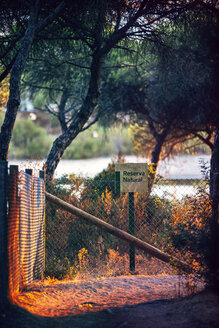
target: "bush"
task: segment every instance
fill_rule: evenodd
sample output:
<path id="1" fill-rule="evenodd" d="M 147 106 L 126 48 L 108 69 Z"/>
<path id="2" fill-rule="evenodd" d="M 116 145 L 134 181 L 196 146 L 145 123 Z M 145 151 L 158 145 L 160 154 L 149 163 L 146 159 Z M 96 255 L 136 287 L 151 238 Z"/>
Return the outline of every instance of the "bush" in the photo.
<path id="1" fill-rule="evenodd" d="M 116 251 L 122 256 L 129 252 L 129 245 L 126 243 L 73 215 L 60 209 L 56 209 L 52 204 L 47 204 L 46 223 L 47 240 L 46 245 L 46 263 L 49 267 L 48 272 L 53 268 L 53 258 L 56 263 L 60 263 L 61 259 L 68 258 L 71 266 L 76 262 L 79 251 L 83 248 L 87 250 L 89 258 L 89 266 L 95 268 L 97 258 L 101 258 L 103 262 L 106 261 L 109 254 L 109 249 Z M 55 180 L 47 186 L 47 190 L 53 194 L 87 212 L 125 231 L 129 231 L 129 207 L 127 194 L 114 194 L 114 164 L 110 164 L 108 168 L 92 179 L 85 179 L 76 177 L 73 175 L 69 177 L 65 176 L 60 179 Z M 163 248 L 167 239 L 166 234 L 166 226 L 170 219 L 171 211 L 171 204 L 166 200 L 162 200 L 157 197 L 148 197 L 147 195 L 135 194 L 135 216 L 136 236 L 152 244 Z"/>
<path id="2" fill-rule="evenodd" d="M 18 119 L 15 124 L 15 125 L 12 137 L 12 143 L 9 155 L 14 158 L 29 158 L 33 159 L 40 158 L 45 158 L 48 153 L 50 148 L 52 144 L 52 140 L 51 136 L 47 134 L 46 130 L 35 124 L 32 120 L 28 119 Z"/>
<path id="3" fill-rule="evenodd" d="M 172 215 L 169 224 L 168 251 L 176 254 L 177 253 L 179 257 L 187 261 L 193 268 L 194 272 L 206 276 L 208 269 L 208 244 L 209 220 L 211 213 L 211 202 L 208 195 L 204 189 L 195 197 L 188 197 L 181 202 L 173 204 Z"/>
<path id="4" fill-rule="evenodd" d="M 133 145 L 127 129 L 120 126 L 112 128 L 107 133 L 103 128 L 96 125 L 80 134 L 77 137 L 68 148 L 64 151 L 63 159 L 79 159 L 84 158 L 84 159 L 117 154 L 120 150 L 125 154 L 129 154 L 133 153 Z M 48 153 L 51 148 L 55 136 L 48 134 L 48 124 L 51 131 L 51 124 L 58 128 L 57 126 L 57 122 L 49 121 L 45 115 L 38 114 L 37 122 L 33 122 L 32 120 L 24 118 L 17 118 L 12 136 L 12 140 L 9 153 L 9 158 L 27 159 L 46 158 Z M 0 126 L 2 125 L 5 113 L 0 111 Z"/>
<path id="5" fill-rule="evenodd" d="M 96 125 L 79 134 L 69 147 L 66 150 L 63 156 L 63 159 L 70 159 L 93 158 L 103 156 L 108 156 L 113 154 L 117 154 L 120 150 L 121 151 L 126 154 L 129 154 L 133 152 L 133 147 L 131 139 L 126 128 L 116 127 L 108 131 L 109 133 L 105 133 L 104 129 Z"/>
<path id="6" fill-rule="evenodd" d="M 46 157 L 52 145 L 53 140 L 52 136 L 47 134 L 46 130 L 42 128 L 35 123 L 29 119 L 16 119 L 15 125 L 12 136 L 12 139 L 9 151 L 9 157 L 12 158 L 25 159 L 42 159 Z M 0 127 L 2 124 L 4 119 L 5 113 L 0 111 Z"/>

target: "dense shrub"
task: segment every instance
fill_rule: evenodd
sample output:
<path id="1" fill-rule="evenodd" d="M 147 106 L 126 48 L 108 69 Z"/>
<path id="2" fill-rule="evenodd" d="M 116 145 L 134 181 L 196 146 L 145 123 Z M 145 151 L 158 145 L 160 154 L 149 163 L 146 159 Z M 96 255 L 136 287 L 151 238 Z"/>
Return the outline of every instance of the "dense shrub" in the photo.
<path id="1" fill-rule="evenodd" d="M 55 209 L 54 205 L 48 204 L 46 218 L 46 226 L 47 236 L 46 249 L 47 257 L 46 261 L 47 267 L 47 271 L 51 271 L 54 263 L 58 263 L 60 268 L 61 259 L 68 259 L 72 265 L 76 260 L 81 249 L 86 249 L 88 253 L 90 267 L 96 268 L 96 259 L 98 258 L 105 262 L 109 254 L 109 250 L 114 250 L 124 257 L 129 251 L 129 245 L 94 226 L 71 214 L 59 209 Z M 47 190 L 64 200 L 109 223 L 125 231 L 129 231 L 129 214 L 128 194 L 116 194 L 113 192 L 114 188 L 114 174 L 113 167 L 111 164 L 108 171 L 104 171 L 93 179 L 83 179 L 73 176 L 68 177 L 66 176 L 51 183 L 47 186 Z M 135 194 L 135 235 L 140 238 L 154 245 L 164 248 L 166 226 L 170 216 L 171 204 L 166 200 L 162 200 L 157 197 L 148 197 L 147 195 Z M 61 268 L 64 273 L 66 268 Z M 105 179 L 110 177 L 110 181 Z M 58 271 L 57 275 L 62 274 Z"/>
<path id="2" fill-rule="evenodd" d="M 120 150 L 125 154 L 133 154 L 133 145 L 127 129 L 120 126 L 115 127 L 106 132 L 105 132 L 103 128 L 96 125 L 80 134 L 64 152 L 63 159 L 70 159 L 93 158 L 103 156 L 112 156 L 112 154 L 117 154 Z M 52 120 L 48 121 L 48 118 L 38 113 L 36 122 L 30 119 L 24 118 L 18 118 L 15 123 L 9 155 L 10 158 L 29 158 L 33 159 L 40 158 L 46 158 L 51 147 L 55 136 L 47 132 L 61 133 L 55 123 L 55 127 L 52 131 Z M 4 117 L 4 113 L 0 111 L 0 126 L 2 125 Z"/>
<path id="3" fill-rule="evenodd" d="M 135 236 L 191 264 L 195 273 L 207 276 L 208 246 L 208 223 L 211 212 L 211 206 L 205 185 L 196 195 L 184 197 L 177 201 L 177 197 L 173 197 L 172 201 L 152 195 L 148 195 L 135 193 L 134 199 L 135 221 Z M 97 258 L 105 264 L 110 254 L 117 254 L 119 258 L 127 258 L 130 245 L 106 233 L 77 217 L 48 204 L 47 211 L 47 264 L 62 263 L 62 259 L 67 258 L 70 266 L 77 261 L 78 254 L 81 249 L 86 249 L 89 260 L 89 268 L 93 270 L 97 264 Z M 68 202 L 105 221 L 125 231 L 129 231 L 129 212 L 128 193 L 115 194 L 114 164 L 110 164 L 108 168 L 92 179 L 77 178 L 73 175 L 69 177 L 65 176 L 49 185 L 49 191 Z"/>
<path id="4" fill-rule="evenodd" d="M 183 201 L 173 204 L 171 219 L 169 222 L 168 251 L 178 255 L 183 259 L 190 263 L 196 273 L 203 275 L 207 275 L 208 255 L 208 245 L 209 219 L 211 215 L 211 202 L 207 193 L 203 188 L 195 197 L 186 197 Z"/>
<path id="5" fill-rule="evenodd" d="M 13 133 L 12 140 L 12 146 L 10 150 L 10 157 L 19 158 L 32 158 L 30 159 L 42 158 L 42 159 L 46 157 L 52 144 L 52 140 L 51 136 L 47 134 L 46 130 L 35 124 L 32 120 L 28 119 L 20 119 L 16 121 Z"/>
<path id="6" fill-rule="evenodd" d="M 72 143 L 66 150 L 63 156 L 63 159 L 70 159 L 93 158 L 103 156 L 108 156 L 113 154 L 117 154 L 120 150 L 121 151 L 126 154 L 129 154 L 133 153 L 133 145 L 130 137 L 126 128 L 123 128 L 120 126 L 113 128 L 107 132 L 102 128 L 96 125 L 81 133 L 80 133 Z"/>

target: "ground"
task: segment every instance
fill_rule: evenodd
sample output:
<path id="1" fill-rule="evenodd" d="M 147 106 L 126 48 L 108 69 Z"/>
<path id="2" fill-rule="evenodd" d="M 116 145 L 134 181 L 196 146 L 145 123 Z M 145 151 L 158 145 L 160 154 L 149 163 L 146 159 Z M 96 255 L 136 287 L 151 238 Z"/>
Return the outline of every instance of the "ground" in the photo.
<path id="1" fill-rule="evenodd" d="M 109 308 L 121 307 L 127 305 L 132 305 L 159 299 L 172 299 L 181 296 L 188 295 L 192 290 L 201 291 L 204 287 L 204 283 L 199 280 L 195 280 L 190 277 L 178 275 L 173 275 L 168 274 L 164 275 L 151 275 L 147 276 L 141 275 L 134 275 L 103 278 L 96 279 L 72 280 L 62 280 L 46 279 L 32 284 L 16 297 L 15 301 L 19 306 L 24 308 L 33 314 L 49 317 L 56 317 L 80 314 L 88 312 L 95 312 Z"/>
<path id="2" fill-rule="evenodd" d="M 21 305 L 27 308 L 29 303 L 29 311 L 24 308 L 16 306 L 11 306 L 0 316 L 0 327 L 3 328 L 60 328 L 128 328 L 215 328 L 219 327 L 219 297 L 213 293 L 205 290 L 193 295 L 171 299 L 158 299 L 158 292 L 162 291 L 160 297 L 165 298 L 170 298 L 173 294 L 173 290 L 171 284 L 173 277 L 160 276 L 147 281 L 148 277 L 123 277 L 111 278 L 103 281 L 83 282 L 69 282 L 69 284 L 57 283 L 53 283 L 53 286 L 47 284 L 47 291 L 45 292 L 45 285 L 39 284 L 24 292 L 20 298 Z M 72 294 L 71 301 L 74 300 L 70 305 L 69 290 Z M 66 298 L 64 301 L 64 291 L 67 291 Z M 91 288 L 94 293 L 91 300 Z M 60 296 L 63 296 L 63 300 L 60 304 Z M 131 288 L 132 286 L 135 282 L 136 288 Z M 31 312 L 39 312 L 37 316 Z M 99 296 L 95 296 L 94 289 Z M 42 302 L 48 302 L 40 304 L 40 296 Z M 103 294 L 108 290 L 107 295 Z M 47 313 L 48 308 L 51 314 Z M 113 290 L 109 287 L 114 286 Z"/>

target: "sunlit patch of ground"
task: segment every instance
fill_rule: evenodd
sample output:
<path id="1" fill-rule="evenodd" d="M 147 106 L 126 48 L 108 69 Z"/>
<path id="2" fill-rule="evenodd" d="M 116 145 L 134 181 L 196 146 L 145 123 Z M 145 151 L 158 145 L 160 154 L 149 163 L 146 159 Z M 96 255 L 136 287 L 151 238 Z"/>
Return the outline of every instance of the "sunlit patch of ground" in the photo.
<path id="1" fill-rule="evenodd" d="M 75 281 L 65 280 L 59 281 L 45 280 L 34 284 L 17 296 L 16 303 L 30 312 L 42 316 L 48 317 L 55 316 L 53 317 L 72 315 L 93 311 L 97 311 L 108 308 L 119 307 L 126 305 L 131 305 L 159 299 L 169 299 L 188 294 L 188 279 L 175 275 L 159 275 L 157 276 L 126 276 L 85 281 Z M 205 285 L 201 282 L 195 281 L 196 291 L 201 290 Z M 190 281 L 189 286 L 193 286 Z"/>

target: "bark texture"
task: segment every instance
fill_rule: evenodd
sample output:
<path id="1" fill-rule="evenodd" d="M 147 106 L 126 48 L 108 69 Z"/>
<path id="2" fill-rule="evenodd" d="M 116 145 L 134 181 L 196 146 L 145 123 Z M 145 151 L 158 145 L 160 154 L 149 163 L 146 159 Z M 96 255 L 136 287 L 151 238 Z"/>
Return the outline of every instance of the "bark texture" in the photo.
<path id="1" fill-rule="evenodd" d="M 152 153 L 151 162 L 152 170 L 149 174 L 149 187 L 148 185 L 149 191 L 149 195 L 153 186 L 157 171 L 157 168 L 159 163 L 160 157 L 165 140 L 169 130 L 169 126 L 168 128 L 165 128 L 161 134 L 159 134 L 157 133 L 155 138 L 156 142 L 154 149 Z"/>
<path id="2" fill-rule="evenodd" d="M 67 129 L 66 117 L 65 110 L 66 105 L 68 98 L 68 89 L 66 88 L 64 88 L 61 98 L 58 110 L 58 118 L 61 126 L 62 132 L 65 132 Z"/>
<path id="3" fill-rule="evenodd" d="M 149 187 L 148 185 L 149 191 L 149 195 L 150 193 L 154 183 L 160 158 L 161 152 L 167 136 L 171 127 L 173 121 L 172 119 L 166 122 L 166 123 L 163 128 L 162 132 L 159 133 L 156 129 L 154 123 L 149 114 L 147 114 L 147 118 L 150 130 L 156 141 L 156 143 L 154 149 L 152 153 L 151 162 L 152 168 L 152 172 L 149 173 Z"/>

